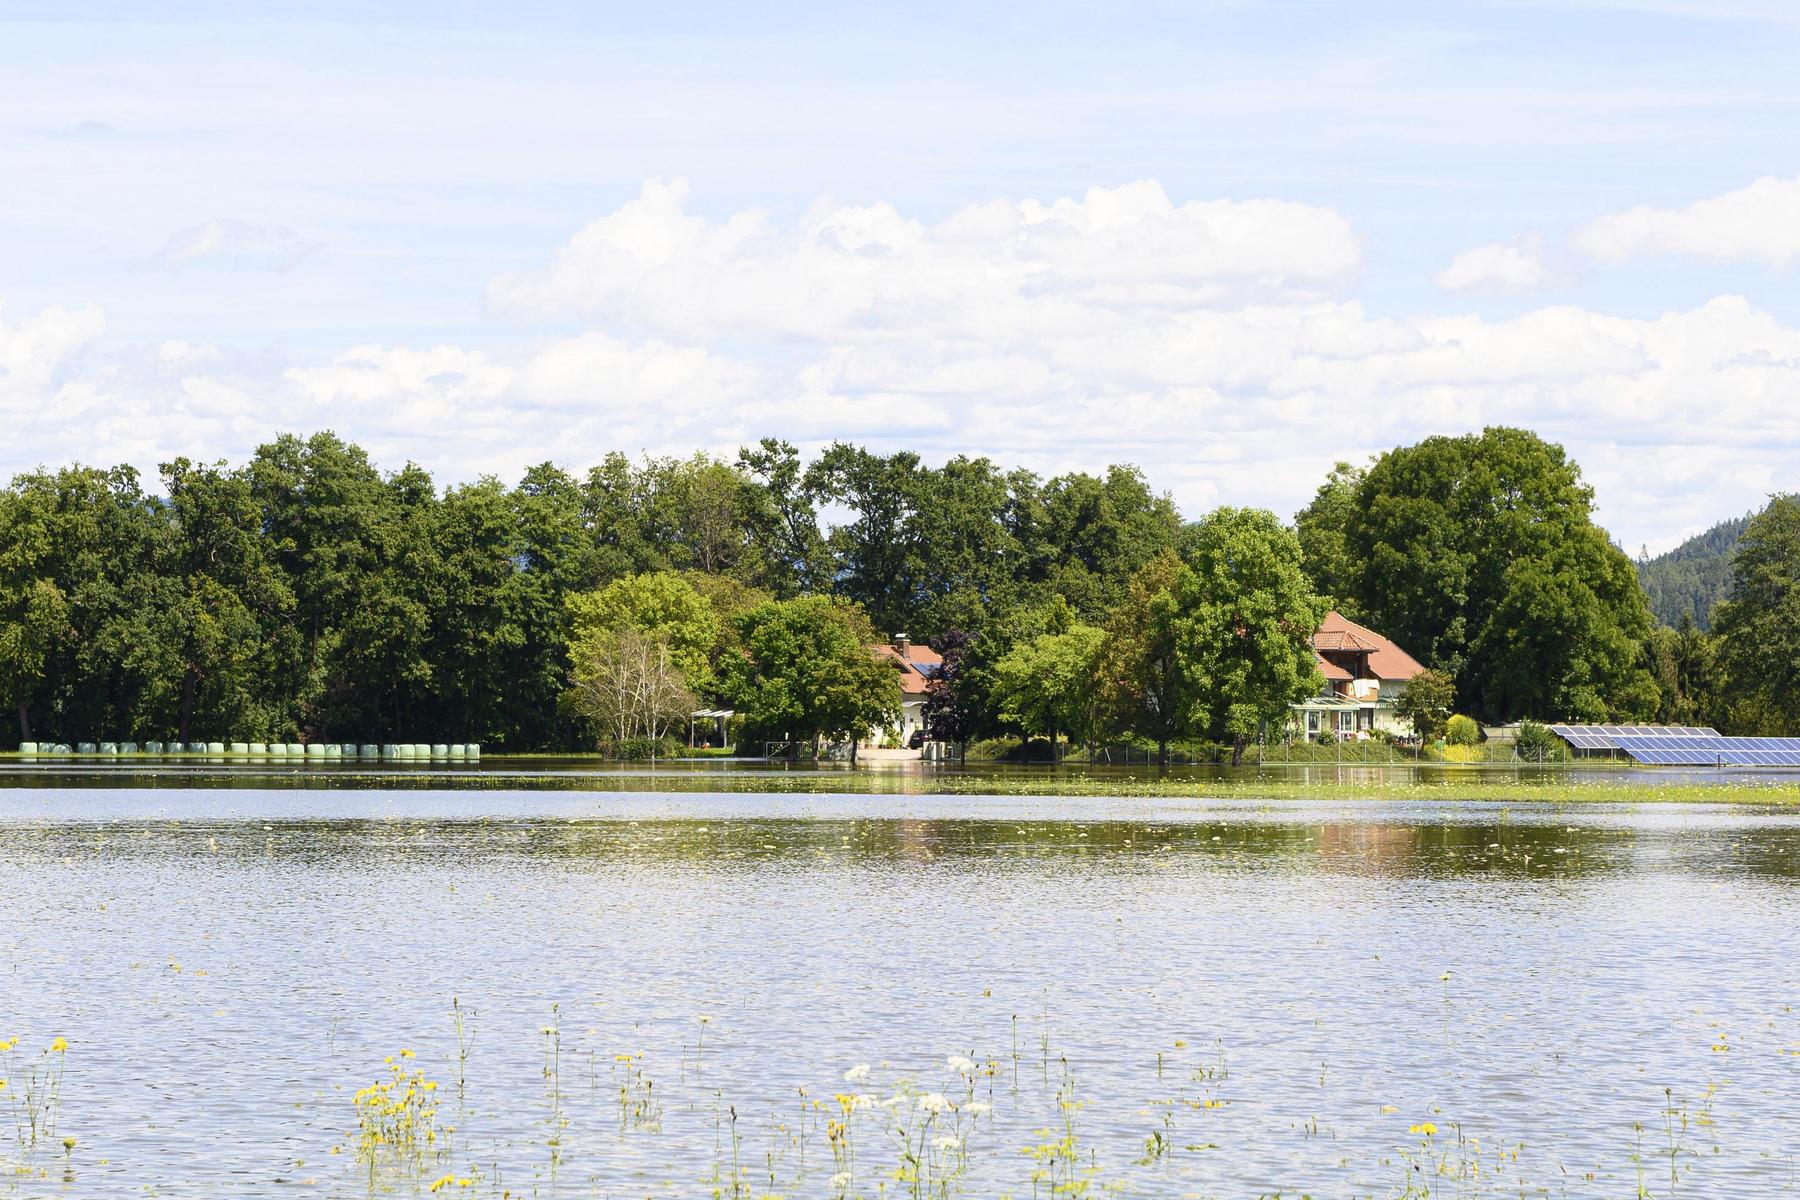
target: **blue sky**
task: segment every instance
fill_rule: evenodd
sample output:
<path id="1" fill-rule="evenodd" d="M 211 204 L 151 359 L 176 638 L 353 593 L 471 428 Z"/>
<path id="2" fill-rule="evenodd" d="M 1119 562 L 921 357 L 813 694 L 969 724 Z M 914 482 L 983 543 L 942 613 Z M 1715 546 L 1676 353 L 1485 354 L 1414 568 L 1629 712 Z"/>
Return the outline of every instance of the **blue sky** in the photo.
<path id="1" fill-rule="evenodd" d="M 1800 447 L 1800 6 L 1627 1 L 1583 4 L 504 5 L 0 5 L 0 420 L 0 471 L 58 462 L 242 456 L 274 428 L 337 428 L 394 466 L 414 458 L 447 482 L 551 458 L 579 468 L 606 451 L 722 450 L 769 432 L 814 446 L 840 436 L 938 458 L 969 451 L 1052 471 L 1136 460 L 1192 514 L 1222 502 L 1298 508 L 1333 460 L 1490 423 L 1524 423 L 1568 444 L 1595 487 L 1602 518 L 1625 546 L 1659 549 L 1794 482 Z"/>

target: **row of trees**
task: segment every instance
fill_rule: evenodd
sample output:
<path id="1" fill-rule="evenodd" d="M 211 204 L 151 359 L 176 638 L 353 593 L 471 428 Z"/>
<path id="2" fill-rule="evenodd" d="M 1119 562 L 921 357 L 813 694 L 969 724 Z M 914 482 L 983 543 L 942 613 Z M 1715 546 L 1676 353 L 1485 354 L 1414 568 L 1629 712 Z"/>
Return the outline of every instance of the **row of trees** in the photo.
<path id="1" fill-rule="evenodd" d="M 1713 636 L 1654 627 L 1631 564 L 1591 521 L 1591 493 L 1561 449 L 1522 430 L 1497 429 L 1395 449 L 1360 469 L 1341 464 L 1290 527 L 1264 511 L 1222 509 L 1190 524 L 1130 466 L 1048 479 L 963 456 L 937 467 L 840 443 L 806 462 L 794 447 L 770 439 L 726 459 L 607 459 L 581 477 L 541 464 L 510 487 L 490 478 L 442 490 L 416 465 L 383 475 L 359 448 L 328 434 L 277 437 L 242 465 L 167 463 L 153 492 L 128 468 L 71 467 L 21 474 L 0 495 L 0 690 L 19 739 L 383 740 L 425 736 L 527 750 L 658 739 L 702 702 L 738 707 L 764 736 L 825 740 L 892 720 L 898 700 L 892 668 L 873 669 L 866 644 L 901 630 L 939 647 L 946 663 L 928 701 L 934 728 L 957 741 L 1009 731 L 1091 740 L 1127 734 L 1160 745 L 1200 737 L 1242 744 L 1317 684 L 1306 639 L 1329 604 L 1393 637 L 1450 682 L 1457 707 L 1483 718 L 1647 719 L 1704 710 L 1723 726 L 1759 729 L 1800 718 L 1781 690 L 1795 674 L 1757 651 L 1791 622 L 1793 559 L 1775 506 L 1746 537 L 1738 584 Z"/>
<path id="2" fill-rule="evenodd" d="M 858 606 L 878 628 L 929 636 L 1057 596 L 1085 615 L 1106 611 L 1137 567 L 1183 535 L 1179 514 L 1130 467 L 1046 479 L 963 457 L 932 469 L 910 454 L 883 456 L 840 444 L 807 463 L 791 445 L 768 439 L 729 462 L 706 456 L 633 462 L 615 453 L 580 478 L 550 464 L 534 467 L 512 488 L 490 478 L 441 490 L 414 464 L 383 475 L 360 448 L 327 434 L 277 437 L 242 465 L 169 462 L 153 491 L 129 468 L 68 467 L 21 474 L 0 495 L 0 693 L 16 740 L 370 738 L 438 737 L 520 749 L 572 747 L 589 736 L 567 699 L 577 598 L 628 576 L 680 571 L 779 600 L 828 595 Z M 827 508 L 848 518 L 829 526 L 818 515 Z"/>

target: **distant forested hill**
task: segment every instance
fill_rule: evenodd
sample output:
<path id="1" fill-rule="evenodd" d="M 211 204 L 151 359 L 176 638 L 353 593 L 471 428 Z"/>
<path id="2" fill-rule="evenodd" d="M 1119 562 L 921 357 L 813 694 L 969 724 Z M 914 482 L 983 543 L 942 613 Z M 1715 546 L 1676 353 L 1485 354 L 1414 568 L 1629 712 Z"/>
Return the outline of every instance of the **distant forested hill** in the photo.
<path id="1" fill-rule="evenodd" d="M 1730 557 L 1750 516 L 1747 516 L 1724 521 L 1666 553 L 1637 563 L 1637 570 L 1655 616 L 1662 624 L 1677 626 L 1684 612 L 1691 612 L 1701 629 L 1710 628 L 1710 614 L 1714 605 L 1727 597 L 1731 575 Z"/>

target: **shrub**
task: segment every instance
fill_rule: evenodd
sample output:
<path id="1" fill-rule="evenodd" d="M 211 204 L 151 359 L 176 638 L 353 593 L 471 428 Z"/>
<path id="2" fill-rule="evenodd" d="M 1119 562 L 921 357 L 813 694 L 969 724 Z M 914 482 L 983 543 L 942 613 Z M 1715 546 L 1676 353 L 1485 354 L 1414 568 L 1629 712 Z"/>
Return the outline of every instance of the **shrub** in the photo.
<path id="1" fill-rule="evenodd" d="M 666 736 L 659 739 L 643 737 L 625 739 L 608 746 L 608 756 L 621 761 L 640 761 L 654 759 L 678 757 L 686 753 L 686 746 L 678 739 Z"/>
<path id="2" fill-rule="evenodd" d="M 1535 721 L 1525 720 L 1520 723 L 1515 744 L 1515 756 L 1522 760 L 1534 762 L 1562 761 L 1565 756 L 1564 744 L 1548 727 Z"/>
<path id="3" fill-rule="evenodd" d="M 965 757 L 972 759 L 1003 761 L 1013 761 L 1019 759 L 1021 747 L 1020 739 L 1007 737 L 976 739 L 968 744 Z"/>
<path id="4" fill-rule="evenodd" d="M 1476 744 L 1480 739 L 1480 728 L 1473 718 L 1459 714 L 1450 718 L 1446 726 L 1445 739 L 1450 745 L 1470 746 Z"/>

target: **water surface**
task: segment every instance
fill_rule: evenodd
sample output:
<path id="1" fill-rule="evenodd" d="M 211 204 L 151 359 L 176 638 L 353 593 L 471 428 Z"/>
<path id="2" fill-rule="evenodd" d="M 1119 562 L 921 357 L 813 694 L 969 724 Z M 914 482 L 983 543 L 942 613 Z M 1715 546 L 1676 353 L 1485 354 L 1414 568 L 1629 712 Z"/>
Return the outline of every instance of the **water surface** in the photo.
<path id="1" fill-rule="evenodd" d="M 1800 1024 L 1795 1015 L 1800 825 L 1794 816 L 1713 806 L 1596 807 L 622 791 L 238 788 L 210 786 L 0 788 L 0 1038 L 19 1035 L 12 1078 L 57 1036 L 68 1040 L 56 1141 L 25 1151 L 0 1135 L 0 1153 L 28 1169 L 4 1185 L 33 1196 L 415 1195 L 447 1173 L 473 1182 L 459 1194 L 641 1197 L 744 1195 L 1033 1195 L 1033 1172 L 1076 1171 L 1090 1189 L 1151 1196 L 1391 1196 L 1425 1183 L 1434 1195 L 1774 1195 L 1794 1188 Z M 358 1156 L 355 1092 L 388 1072 L 385 1057 L 438 1081 L 440 1138 L 421 1159 Z M 841 1094 L 890 1103 L 849 1116 L 850 1179 L 831 1151 Z M 465 1013 L 461 1053 L 451 1003 Z"/>

